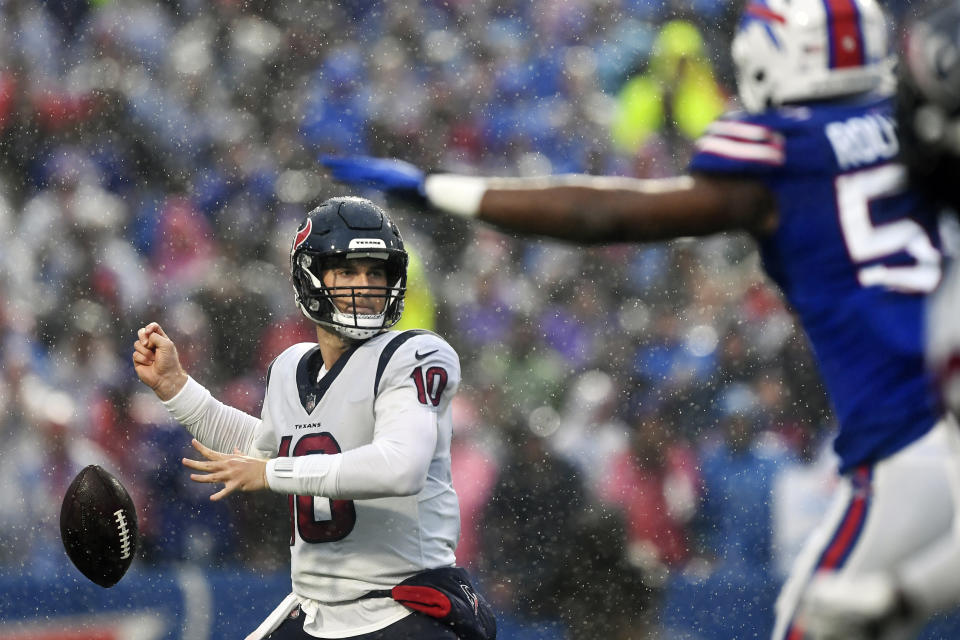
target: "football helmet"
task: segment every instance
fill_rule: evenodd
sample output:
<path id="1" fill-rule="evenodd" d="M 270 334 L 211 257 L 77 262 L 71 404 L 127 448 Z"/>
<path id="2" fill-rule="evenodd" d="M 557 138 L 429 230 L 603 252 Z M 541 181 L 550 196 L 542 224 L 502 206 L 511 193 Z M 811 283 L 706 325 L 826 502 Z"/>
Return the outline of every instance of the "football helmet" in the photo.
<path id="1" fill-rule="evenodd" d="M 296 302 L 304 315 L 315 323 L 329 328 L 347 339 L 364 340 L 395 324 L 402 314 L 406 289 L 408 257 L 398 228 L 381 208 L 369 200 L 356 197 L 337 197 L 325 201 L 309 213 L 298 229 L 291 248 L 291 274 Z M 323 284 L 323 272 L 338 260 L 372 258 L 386 261 L 387 287 L 362 286 L 329 288 Z M 372 314 L 358 312 L 356 302 L 359 297 L 381 297 L 386 301 L 381 312 Z M 334 302 L 338 299 L 348 299 L 352 302 L 347 308 L 354 311 L 341 311 Z"/>
<path id="2" fill-rule="evenodd" d="M 888 50 L 888 28 L 883 12 L 875 0 L 747 0 L 732 45 L 732 56 L 736 71 L 738 91 L 743 107 L 752 113 L 784 104 L 832 98 L 872 90 L 892 80 L 893 62 Z"/>
<path id="3" fill-rule="evenodd" d="M 956 186 L 956 179 L 960 172 L 960 0 L 951 0 L 941 4 L 908 24 L 905 30 L 897 95 L 897 111 L 903 160 L 910 170 L 912 179 L 925 190 L 960 211 L 960 190 Z"/>

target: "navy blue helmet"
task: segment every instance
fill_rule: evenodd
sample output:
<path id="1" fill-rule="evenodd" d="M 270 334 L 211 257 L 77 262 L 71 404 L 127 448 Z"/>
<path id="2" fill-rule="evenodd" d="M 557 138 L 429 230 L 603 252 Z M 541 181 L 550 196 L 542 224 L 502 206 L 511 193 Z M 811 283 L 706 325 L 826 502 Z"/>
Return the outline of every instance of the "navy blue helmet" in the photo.
<path id="1" fill-rule="evenodd" d="M 357 197 L 336 197 L 325 201 L 309 213 L 298 229 L 291 248 L 291 273 L 296 302 L 305 316 L 317 324 L 327 327 L 346 338 L 364 340 L 399 322 L 403 309 L 406 288 L 408 256 L 398 229 L 383 209 L 371 201 Z M 369 258 L 386 261 L 387 287 L 338 287 L 333 290 L 324 285 L 322 279 L 324 270 L 343 260 Z M 337 298 L 351 298 L 353 302 L 362 297 L 377 297 L 386 300 L 380 313 L 359 313 L 355 303 L 347 306 L 354 311 L 341 311 L 334 302 Z"/>

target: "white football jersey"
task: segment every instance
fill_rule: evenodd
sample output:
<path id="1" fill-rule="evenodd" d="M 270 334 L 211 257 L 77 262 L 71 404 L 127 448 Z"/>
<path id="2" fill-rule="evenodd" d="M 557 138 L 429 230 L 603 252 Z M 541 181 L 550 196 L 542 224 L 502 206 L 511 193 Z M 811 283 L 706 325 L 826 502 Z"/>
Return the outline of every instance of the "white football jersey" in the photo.
<path id="1" fill-rule="evenodd" d="M 411 575 L 428 568 L 454 565 L 460 524 L 458 500 L 453 488 L 450 469 L 451 401 L 461 381 L 458 354 L 442 338 L 430 332 L 417 330 L 403 332 L 387 331 L 364 342 L 346 352 L 328 372 L 324 369 L 318 345 L 304 342 L 286 349 L 271 365 L 260 425 L 254 441 L 255 449 L 283 458 L 350 452 L 382 438 L 381 446 L 389 446 L 399 427 L 418 429 L 431 440 L 435 428 L 436 440 L 423 488 L 418 494 L 356 499 L 330 499 L 311 495 L 289 496 L 293 592 L 316 602 L 317 626 L 307 629 L 332 637 L 378 629 L 410 612 L 391 599 L 356 600 L 371 590 L 389 589 Z M 351 491 L 347 477 L 348 457 L 343 455 L 341 485 L 333 494 L 346 498 Z M 382 470 L 374 467 L 364 471 L 374 477 Z"/>

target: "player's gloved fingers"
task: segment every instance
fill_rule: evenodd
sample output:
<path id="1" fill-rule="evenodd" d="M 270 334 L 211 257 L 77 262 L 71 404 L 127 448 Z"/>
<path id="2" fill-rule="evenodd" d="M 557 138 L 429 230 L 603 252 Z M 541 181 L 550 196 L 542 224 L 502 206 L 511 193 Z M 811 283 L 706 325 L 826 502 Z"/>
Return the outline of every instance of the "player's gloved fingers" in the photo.
<path id="1" fill-rule="evenodd" d="M 422 191 L 425 174 L 423 170 L 408 162 L 396 159 L 355 156 L 340 157 L 334 156 L 320 156 L 319 161 L 330 170 L 332 176 L 339 181 L 356 184 L 365 184 L 383 190 L 397 190 Z"/>
<path id="2" fill-rule="evenodd" d="M 318 161 L 331 172 L 332 177 L 338 178 L 346 173 L 356 165 L 357 159 L 366 159 L 366 156 L 340 156 L 325 154 L 319 157 Z"/>
<path id="3" fill-rule="evenodd" d="M 319 159 L 320 163 L 329 171 L 332 178 L 338 181 L 348 183 L 353 183 L 366 180 L 365 173 L 360 166 L 358 166 L 354 160 L 335 156 L 321 156 Z"/>

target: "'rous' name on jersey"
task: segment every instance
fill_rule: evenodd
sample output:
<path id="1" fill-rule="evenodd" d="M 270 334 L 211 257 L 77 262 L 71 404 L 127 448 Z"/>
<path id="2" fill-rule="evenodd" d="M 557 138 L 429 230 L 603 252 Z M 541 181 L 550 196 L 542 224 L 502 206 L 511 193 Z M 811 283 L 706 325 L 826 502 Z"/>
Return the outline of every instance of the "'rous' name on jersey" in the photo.
<path id="1" fill-rule="evenodd" d="M 898 153 L 899 145 L 896 133 L 895 122 L 891 117 L 884 115 L 870 114 L 828 124 L 825 128 L 825 133 L 831 144 L 841 169 L 846 169 L 894 157 Z"/>

